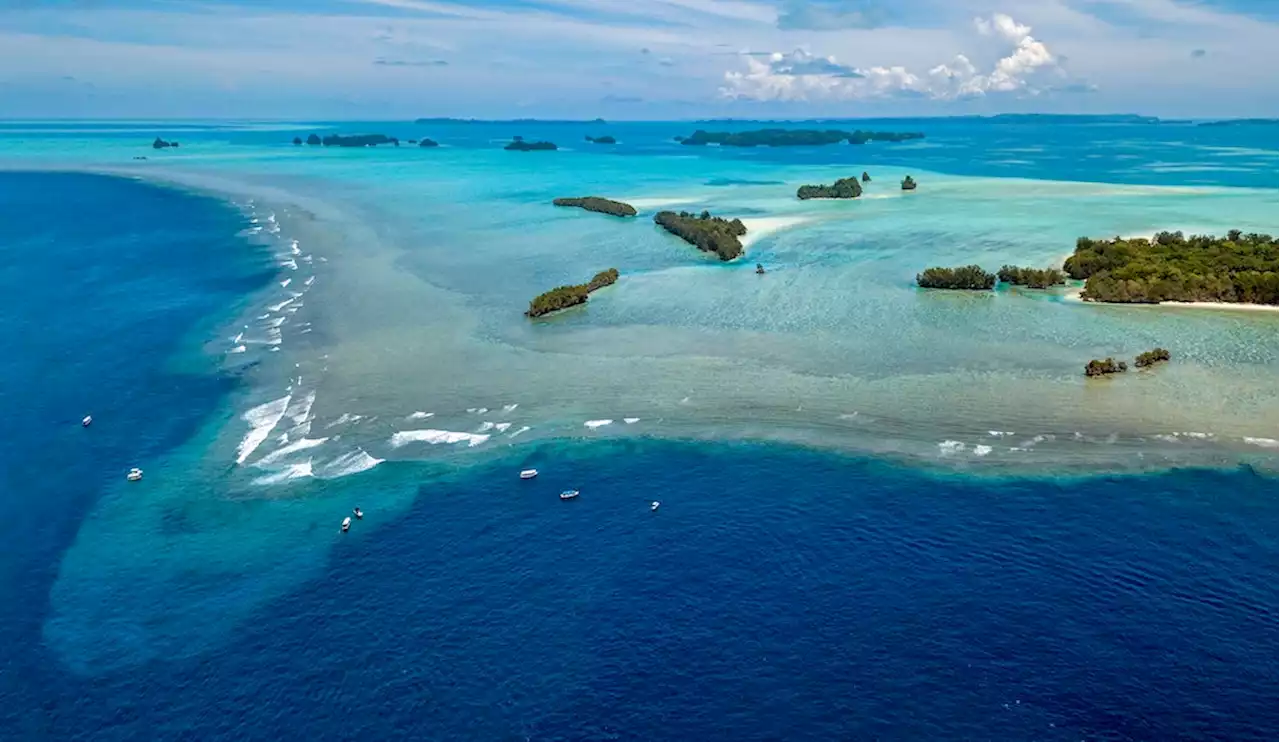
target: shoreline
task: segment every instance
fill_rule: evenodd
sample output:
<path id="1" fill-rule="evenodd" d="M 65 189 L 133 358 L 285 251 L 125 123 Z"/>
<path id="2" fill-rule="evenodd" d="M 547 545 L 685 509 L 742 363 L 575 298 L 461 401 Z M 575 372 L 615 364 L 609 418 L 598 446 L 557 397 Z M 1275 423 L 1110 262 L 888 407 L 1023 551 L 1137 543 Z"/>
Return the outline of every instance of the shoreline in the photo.
<path id="1" fill-rule="evenodd" d="M 1167 301 L 1152 303 L 1103 302 L 1081 298 L 1083 287 L 1075 287 L 1063 293 L 1062 297 L 1065 301 L 1089 305 L 1127 307 L 1166 308 L 1170 307 L 1192 309 L 1280 313 L 1280 306 L 1244 303 L 1216 302 L 1189 302 Z"/>

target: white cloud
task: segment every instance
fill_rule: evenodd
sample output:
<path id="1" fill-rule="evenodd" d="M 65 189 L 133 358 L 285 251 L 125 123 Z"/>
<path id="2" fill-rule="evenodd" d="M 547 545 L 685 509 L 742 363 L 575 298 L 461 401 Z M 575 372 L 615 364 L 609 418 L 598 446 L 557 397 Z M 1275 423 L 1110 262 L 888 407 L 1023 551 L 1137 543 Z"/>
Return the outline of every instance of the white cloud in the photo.
<path id="1" fill-rule="evenodd" d="M 995 63 L 989 72 L 980 73 L 967 56 L 958 53 L 950 62 L 937 65 L 921 76 L 901 66 L 875 66 L 864 68 L 840 64 L 834 56 L 818 57 L 802 49 L 788 54 L 774 53 L 767 64 L 749 56 L 744 57 L 747 70 L 725 72 L 725 85 L 720 89 L 723 96 L 741 99 L 795 101 L 829 99 L 844 100 L 900 96 L 926 97 L 941 100 L 981 96 L 991 93 L 1020 93 L 1035 95 L 1053 87 L 1037 85 L 1039 78 L 1050 72 L 1060 80 L 1067 75 L 1047 46 L 1030 35 L 1031 28 L 1004 14 L 996 14 L 988 18 L 976 18 L 973 23 L 980 36 L 996 38 L 1013 45 L 1013 49 Z"/>

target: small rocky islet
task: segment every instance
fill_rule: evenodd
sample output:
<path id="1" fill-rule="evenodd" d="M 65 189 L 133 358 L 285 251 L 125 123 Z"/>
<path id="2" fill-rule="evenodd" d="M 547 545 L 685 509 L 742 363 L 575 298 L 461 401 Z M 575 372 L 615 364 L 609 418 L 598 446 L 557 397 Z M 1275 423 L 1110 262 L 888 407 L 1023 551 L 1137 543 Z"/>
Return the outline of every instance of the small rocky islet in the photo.
<path id="1" fill-rule="evenodd" d="M 525 313 L 526 317 L 535 318 L 587 302 L 589 294 L 599 289 L 613 284 L 619 279 L 618 269 L 611 268 L 596 274 L 588 283 L 561 286 L 539 295 L 530 302 L 529 308 Z"/>
<path id="2" fill-rule="evenodd" d="M 590 211 L 621 217 L 636 217 L 637 211 L 634 207 L 627 203 L 594 196 L 584 197 L 565 197 L 553 199 L 553 205 L 563 207 L 575 207 Z"/>

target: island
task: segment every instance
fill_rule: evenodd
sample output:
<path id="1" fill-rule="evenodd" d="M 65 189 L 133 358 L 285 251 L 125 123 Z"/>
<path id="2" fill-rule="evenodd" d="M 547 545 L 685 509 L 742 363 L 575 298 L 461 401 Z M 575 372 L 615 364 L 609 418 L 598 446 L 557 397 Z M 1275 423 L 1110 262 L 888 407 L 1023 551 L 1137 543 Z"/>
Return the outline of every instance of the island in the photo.
<path id="1" fill-rule="evenodd" d="M 912 191 L 916 189 L 917 185 L 913 178 L 909 174 L 901 181 L 901 188 L 905 191 Z"/>
<path id="2" fill-rule="evenodd" d="M 1170 360 L 1171 356 L 1170 352 L 1166 349 L 1157 347 L 1150 351 L 1140 353 L 1135 359 L 1135 366 L 1141 368 L 1151 366 L 1157 363 Z"/>
<path id="3" fill-rule="evenodd" d="M 861 176 L 861 181 L 865 183 L 871 181 L 871 178 L 868 173 L 864 171 Z"/>
<path id="4" fill-rule="evenodd" d="M 593 137 L 588 135 L 584 138 L 589 142 L 597 144 L 617 144 L 616 139 L 612 136 L 607 135 L 598 137 Z"/>
<path id="5" fill-rule="evenodd" d="M 537 317 L 586 302 L 590 293 L 616 282 L 619 276 L 617 269 L 610 268 L 595 275 L 588 283 L 582 284 L 561 286 L 539 295 L 532 300 L 525 315 L 532 318 Z"/>
<path id="6" fill-rule="evenodd" d="M 552 201 L 555 206 L 570 207 L 577 207 L 586 210 L 621 217 L 633 217 L 638 213 L 634 207 L 626 203 L 594 196 L 566 198 L 557 198 Z"/>
<path id="7" fill-rule="evenodd" d="M 870 141 L 899 141 L 922 138 L 924 133 L 907 133 L 860 131 L 789 129 L 771 128 L 736 132 L 711 132 L 700 129 L 687 137 L 676 137 L 681 144 L 695 146 L 714 144 L 725 146 L 744 147 L 767 146 L 773 147 L 786 146 L 821 146 L 844 142 L 860 144 Z"/>
<path id="8" fill-rule="evenodd" d="M 303 140 L 299 137 L 294 137 L 292 141 L 292 142 L 295 146 L 299 146 L 303 144 Z"/>
<path id="9" fill-rule="evenodd" d="M 1228 127 L 1251 126 L 1276 126 L 1280 123 L 1277 119 L 1271 118 L 1247 118 L 1243 119 L 1232 119 L 1201 122 L 1196 126 L 1205 127 Z"/>
<path id="10" fill-rule="evenodd" d="M 424 148 L 439 147 L 439 143 L 429 138 L 423 138 L 418 142 L 418 146 Z"/>
<path id="11" fill-rule="evenodd" d="M 167 148 L 177 148 L 180 146 L 178 141 L 167 141 L 159 137 L 158 137 L 152 142 L 152 147 L 157 150 Z"/>
<path id="12" fill-rule="evenodd" d="M 1118 362 L 1109 357 L 1104 360 L 1095 359 L 1088 362 L 1085 368 L 1085 375 L 1088 377 L 1099 377 L 1105 375 L 1124 372 L 1127 370 L 1127 364 L 1122 361 Z"/>
<path id="13" fill-rule="evenodd" d="M 357 135 L 327 135 L 322 138 L 312 133 L 307 140 L 307 144 L 314 145 L 345 147 L 372 147 L 381 144 L 391 144 L 398 147 L 400 142 L 397 138 L 379 134 Z"/>
<path id="14" fill-rule="evenodd" d="M 744 250 L 739 238 L 747 233 L 747 229 L 740 219 L 727 220 L 719 217 L 714 217 L 704 210 L 699 216 L 686 212 L 660 211 L 655 216 L 653 221 L 668 232 L 677 236 L 701 250 L 714 253 L 723 261 L 730 261 L 742 255 Z"/>
<path id="15" fill-rule="evenodd" d="M 532 142 L 524 140 L 522 136 L 515 136 L 511 142 L 504 147 L 505 150 L 512 151 L 552 151 L 557 150 L 557 145 L 548 141 L 536 141 Z"/>
<path id="16" fill-rule="evenodd" d="M 1277 305 L 1280 295 L 1278 280 L 1278 241 L 1270 235 L 1230 230 L 1225 236 L 1195 235 L 1187 237 L 1180 232 L 1160 232 L 1151 239 L 1118 237 L 1108 240 L 1078 239 L 1075 251 L 1064 263 L 1064 271 L 1074 279 L 1086 280 L 1080 297 L 1087 301 L 1122 303 L 1205 302 Z"/>
<path id="17" fill-rule="evenodd" d="M 998 270 L 997 275 L 1000 282 L 1017 286 L 1024 286 L 1036 289 L 1045 289 L 1053 286 L 1065 284 L 1065 275 L 1060 271 L 1054 268 L 1036 269 L 1005 265 Z"/>
<path id="18" fill-rule="evenodd" d="M 837 179 L 832 185 L 802 185 L 797 191 L 797 197 L 802 200 L 806 200 L 818 198 L 827 199 L 850 199 L 859 197 L 862 193 L 862 189 L 856 177 Z"/>
<path id="19" fill-rule="evenodd" d="M 936 267 L 928 268 L 916 276 L 916 283 L 923 288 L 966 290 L 990 290 L 995 286 L 996 276 L 985 271 L 977 265 L 971 265 L 956 268 Z"/>

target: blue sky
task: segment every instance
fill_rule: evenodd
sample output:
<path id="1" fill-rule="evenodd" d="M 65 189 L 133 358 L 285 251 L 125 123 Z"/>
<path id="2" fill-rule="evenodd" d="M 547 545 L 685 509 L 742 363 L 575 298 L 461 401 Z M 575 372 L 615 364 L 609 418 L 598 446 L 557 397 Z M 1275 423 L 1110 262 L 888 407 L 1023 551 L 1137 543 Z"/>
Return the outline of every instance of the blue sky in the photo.
<path id="1" fill-rule="evenodd" d="M 477 2 L 421 0 L 0 0 L 0 117 L 173 117 L 371 119 L 425 116 L 662 119 L 711 116 L 768 117 L 943 115 L 1026 111 L 1096 113 L 1130 112 L 1187 117 L 1277 116 L 1277 3 L 1254 0 L 552 0 Z"/>

